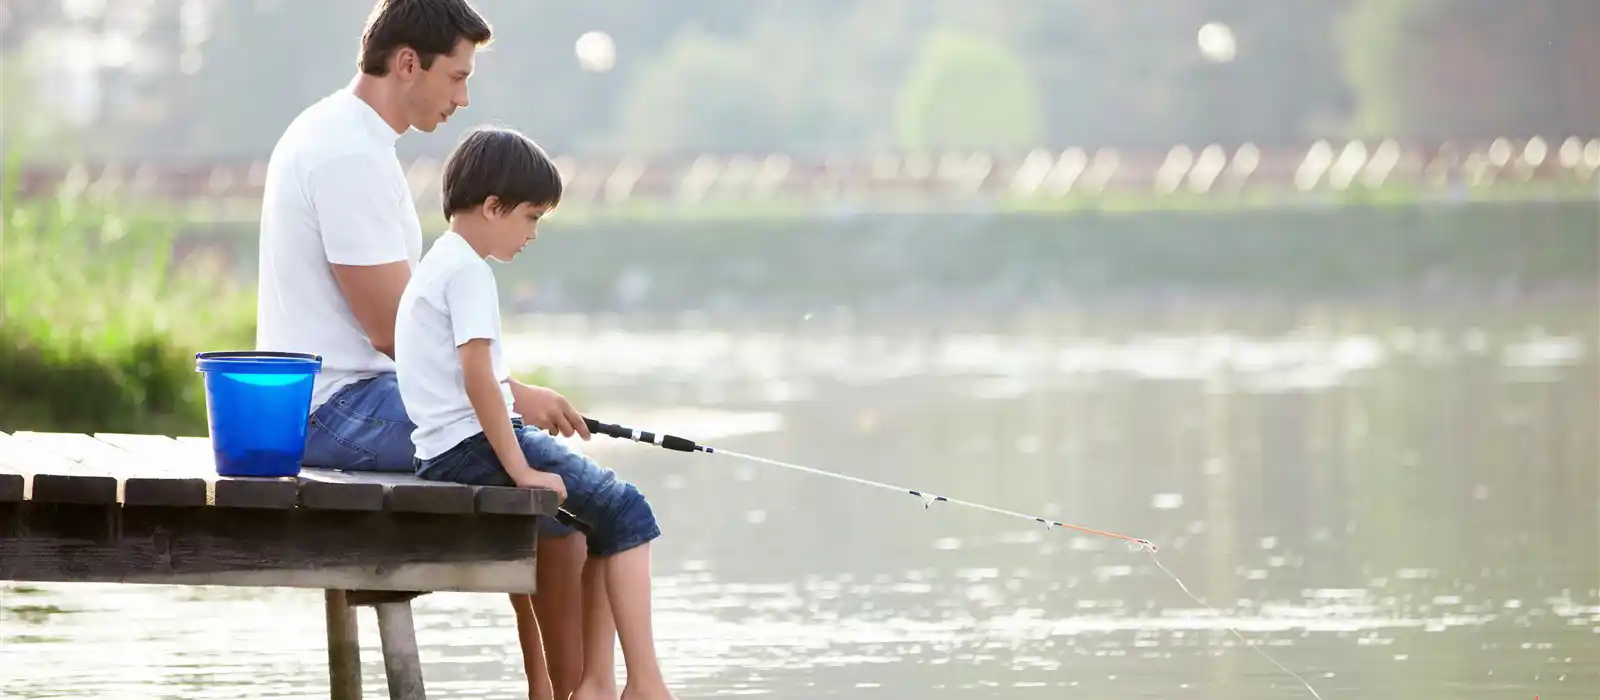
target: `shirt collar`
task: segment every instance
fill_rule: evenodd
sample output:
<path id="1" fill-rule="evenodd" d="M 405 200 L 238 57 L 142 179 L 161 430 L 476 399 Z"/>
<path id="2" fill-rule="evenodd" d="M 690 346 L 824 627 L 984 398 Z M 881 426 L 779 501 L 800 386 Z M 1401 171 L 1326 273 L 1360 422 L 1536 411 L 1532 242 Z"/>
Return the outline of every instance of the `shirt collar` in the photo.
<path id="1" fill-rule="evenodd" d="M 354 94 L 352 85 L 341 90 L 342 98 L 352 102 L 360 115 L 361 120 L 367 132 L 377 141 L 386 145 L 395 145 L 400 135 L 379 114 L 369 103 Z"/>

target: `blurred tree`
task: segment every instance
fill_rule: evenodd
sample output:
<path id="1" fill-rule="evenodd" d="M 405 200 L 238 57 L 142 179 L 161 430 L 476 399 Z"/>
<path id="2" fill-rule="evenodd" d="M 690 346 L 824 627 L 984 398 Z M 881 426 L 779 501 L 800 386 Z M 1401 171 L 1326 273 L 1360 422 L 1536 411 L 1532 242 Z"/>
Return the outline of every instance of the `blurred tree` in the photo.
<path id="1" fill-rule="evenodd" d="M 681 33 L 659 58 L 634 73 L 620 108 L 620 145 L 633 151 L 657 154 L 683 150 L 758 150 L 773 146 L 773 132 L 782 131 L 792 116 L 782 113 L 771 61 L 757 62 L 742 42 L 715 37 L 698 30 Z"/>
<path id="2" fill-rule="evenodd" d="M 1044 128 L 1040 93 L 1032 70 L 1004 44 L 988 37 L 941 28 L 929 34 L 924 41 L 916 64 L 904 85 L 895 111 L 899 146 L 914 150 L 980 148 L 1025 149 L 1040 144 Z"/>
<path id="3" fill-rule="evenodd" d="M 1484 139 L 1504 136 L 1590 134 L 1600 122 L 1600 77 L 1600 52 L 1592 48 L 1600 39 L 1600 3 L 1562 0 L 1525 0 L 1513 3 L 1490 0 L 1355 0 L 1340 26 L 1345 72 L 1360 101 L 1349 128 L 1354 135 Z"/>

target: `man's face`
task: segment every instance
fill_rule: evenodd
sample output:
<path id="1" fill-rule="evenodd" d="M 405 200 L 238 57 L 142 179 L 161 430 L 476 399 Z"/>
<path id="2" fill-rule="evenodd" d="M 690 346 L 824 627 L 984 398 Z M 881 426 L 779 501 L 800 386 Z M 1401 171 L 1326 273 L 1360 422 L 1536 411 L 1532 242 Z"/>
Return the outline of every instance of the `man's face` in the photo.
<path id="1" fill-rule="evenodd" d="M 411 73 L 406 97 L 407 117 L 412 127 L 422 132 L 431 133 L 457 110 L 468 106 L 468 81 L 474 69 L 476 46 L 466 39 L 461 39 L 451 54 L 437 56 L 428 70 L 422 70 L 419 62 Z"/>

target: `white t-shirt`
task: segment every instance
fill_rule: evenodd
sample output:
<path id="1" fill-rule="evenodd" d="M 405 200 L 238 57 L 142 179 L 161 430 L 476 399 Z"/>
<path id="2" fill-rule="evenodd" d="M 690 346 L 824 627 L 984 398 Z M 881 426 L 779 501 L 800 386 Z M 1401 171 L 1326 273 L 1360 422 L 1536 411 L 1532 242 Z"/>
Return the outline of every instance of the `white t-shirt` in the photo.
<path id="1" fill-rule="evenodd" d="M 416 427 L 412 436 L 418 458 L 428 459 L 446 451 L 467 438 L 483 430 L 466 392 L 458 347 L 475 338 L 490 339 L 492 366 L 509 414 L 515 418 L 508 370 L 502 357 L 500 311 L 495 278 L 488 262 L 454 231 L 447 231 L 435 242 L 417 266 L 401 298 L 396 323 L 396 352 L 397 380 L 403 404 Z"/>
<path id="2" fill-rule="evenodd" d="M 393 361 L 375 349 L 343 296 L 329 264 L 375 265 L 405 260 L 415 265 L 422 251 L 420 223 L 410 189 L 394 149 L 399 135 L 367 103 L 345 88 L 326 97 L 301 112 L 276 143 L 267 168 L 261 218 L 257 330 L 257 349 L 321 354 L 324 366 L 315 381 L 312 403 L 313 410 L 344 385 L 394 369 Z"/>

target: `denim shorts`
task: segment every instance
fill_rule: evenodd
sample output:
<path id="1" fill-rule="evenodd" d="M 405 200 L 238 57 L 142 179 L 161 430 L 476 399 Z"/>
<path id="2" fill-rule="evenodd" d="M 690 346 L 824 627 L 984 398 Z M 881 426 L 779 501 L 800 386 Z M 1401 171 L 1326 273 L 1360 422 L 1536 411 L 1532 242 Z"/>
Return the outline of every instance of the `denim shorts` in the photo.
<path id="1" fill-rule="evenodd" d="M 528 464 L 537 471 L 555 474 L 562 480 L 568 494 L 557 519 L 585 533 L 590 557 L 603 557 L 623 552 L 656 539 L 661 534 L 650 504 L 636 486 L 619 478 L 613 470 L 601 466 L 585 455 L 571 449 L 546 432 L 524 426 L 520 420 L 513 420 L 515 431 Z M 432 459 L 418 461 L 417 476 L 426 479 L 487 486 L 515 486 L 514 482 L 503 468 L 486 436 L 481 431 Z"/>
<path id="2" fill-rule="evenodd" d="M 311 414 L 308 425 L 305 452 L 302 462 L 304 466 L 353 471 L 370 471 L 396 473 L 414 473 L 417 468 L 412 433 L 415 428 L 403 406 L 395 373 L 389 372 L 344 386 Z M 556 518 L 538 518 L 539 534 L 548 537 L 559 537 L 574 532 L 572 524 L 562 522 Z"/>

